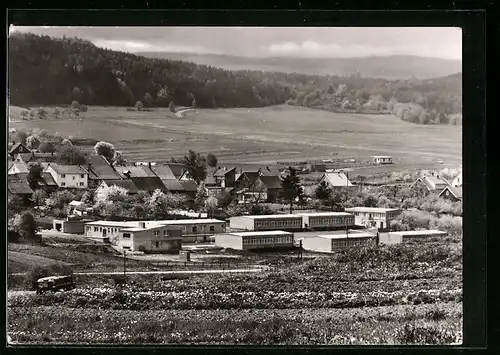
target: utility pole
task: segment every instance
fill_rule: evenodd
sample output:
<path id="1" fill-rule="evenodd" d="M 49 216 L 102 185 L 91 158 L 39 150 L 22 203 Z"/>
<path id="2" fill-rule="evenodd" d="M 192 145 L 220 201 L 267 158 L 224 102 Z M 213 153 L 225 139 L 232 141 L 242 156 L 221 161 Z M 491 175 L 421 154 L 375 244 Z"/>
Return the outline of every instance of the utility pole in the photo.
<path id="1" fill-rule="evenodd" d="M 123 253 L 123 258 L 124 262 L 123 267 L 124 267 L 123 271 L 124 279 L 124 284 L 126 284 L 126 251 L 124 248 Z"/>

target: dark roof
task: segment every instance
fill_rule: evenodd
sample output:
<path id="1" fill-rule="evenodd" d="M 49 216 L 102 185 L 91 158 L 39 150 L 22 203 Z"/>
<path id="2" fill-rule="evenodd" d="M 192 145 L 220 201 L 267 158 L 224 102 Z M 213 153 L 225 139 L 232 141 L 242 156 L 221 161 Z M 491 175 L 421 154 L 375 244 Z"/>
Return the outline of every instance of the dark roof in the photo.
<path id="1" fill-rule="evenodd" d="M 175 163 L 170 163 L 166 165 L 169 166 L 172 172 L 177 179 L 179 179 L 182 175 L 185 169 L 183 164 Z"/>
<path id="2" fill-rule="evenodd" d="M 278 189 L 282 188 L 281 179 L 277 176 L 261 176 L 260 179 L 263 183 L 268 189 Z"/>
<path id="3" fill-rule="evenodd" d="M 20 151 L 30 152 L 29 151 L 29 150 L 26 146 L 21 143 L 16 143 L 10 148 L 9 153 L 10 154 L 14 154 Z"/>
<path id="4" fill-rule="evenodd" d="M 47 169 L 50 167 L 51 168 L 59 174 L 83 174 L 88 172 L 80 166 L 78 165 L 62 165 L 53 163 L 48 166 Z"/>
<path id="5" fill-rule="evenodd" d="M 458 199 L 462 199 L 463 193 L 463 191 L 462 187 L 458 187 L 446 186 L 439 195 L 440 197 L 446 191 L 450 191 L 454 197 Z"/>
<path id="6" fill-rule="evenodd" d="M 215 176 L 214 174 L 216 173 L 218 169 L 214 167 L 207 167 L 207 176 Z"/>
<path id="7" fill-rule="evenodd" d="M 127 190 L 129 194 L 134 194 L 139 192 L 138 188 L 136 186 L 132 180 L 124 180 L 119 179 L 115 180 L 107 180 L 103 182 L 108 186 L 112 186 L 114 185 L 123 188 Z"/>
<path id="8" fill-rule="evenodd" d="M 157 175 L 147 166 L 140 165 L 138 166 L 131 165 L 128 165 L 124 166 L 116 166 L 115 169 L 118 173 L 123 179 L 135 177 L 157 177 Z M 126 174 L 126 172 L 129 172 L 129 175 Z"/>
<path id="9" fill-rule="evenodd" d="M 230 169 L 224 168 L 217 169 L 213 174 L 213 176 L 222 177 L 231 172 L 237 169 L 234 167 Z"/>
<path id="10" fill-rule="evenodd" d="M 26 182 L 8 182 L 8 191 L 13 194 L 26 195 L 30 195 L 34 192 L 33 191 Z"/>
<path id="11" fill-rule="evenodd" d="M 207 185 L 215 185 L 216 183 L 216 178 L 214 176 L 210 176 L 208 174 L 204 182 Z"/>
<path id="12" fill-rule="evenodd" d="M 172 169 L 167 165 L 155 165 L 151 167 L 152 170 L 160 179 L 165 180 L 173 180 L 177 179 L 177 178 L 172 171 Z"/>
<path id="13" fill-rule="evenodd" d="M 195 181 L 187 180 L 189 181 L 180 181 L 181 185 L 183 186 L 185 191 L 188 192 L 196 192 L 198 188 L 198 186 Z"/>
<path id="14" fill-rule="evenodd" d="M 132 177 L 131 179 L 138 190 L 152 192 L 158 189 L 162 191 L 166 192 L 167 190 L 161 179 L 157 177 Z"/>
<path id="15" fill-rule="evenodd" d="M 181 183 L 181 181 L 174 179 L 162 179 L 162 182 L 167 190 L 173 192 L 181 192 L 186 191 Z"/>
<path id="16" fill-rule="evenodd" d="M 27 184 L 28 184 L 28 179 L 27 181 L 28 173 L 16 173 L 18 174 L 14 174 L 8 175 L 8 181 L 11 182 L 21 182 Z M 43 182 L 38 185 L 40 186 L 57 186 L 57 185 L 51 174 L 46 172 L 42 172 L 42 174 Z"/>
<path id="17" fill-rule="evenodd" d="M 86 167 L 89 174 L 89 179 L 94 180 L 116 180 L 120 179 L 120 176 L 103 156 L 94 155 L 89 157 L 89 161 L 90 165 Z"/>
<path id="18" fill-rule="evenodd" d="M 44 153 L 33 152 L 29 153 L 20 153 L 16 155 L 16 159 L 20 159 L 25 162 L 27 163 L 33 161 L 53 162 L 56 160 L 56 156 L 54 154 L 50 153 Z"/>
<path id="19" fill-rule="evenodd" d="M 43 172 L 42 175 L 42 177 L 45 183 L 45 185 L 50 186 L 57 186 L 57 184 L 50 173 Z"/>
<path id="20" fill-rule="evenodd" d="M 239 176 L 237 180 L 241 181 L 241 180 L 245 179 L 249 181 L 252 185 L 260 176 L 259 172 L 255 171 L 251 171 L 253 172 L 244 172 Z"/>

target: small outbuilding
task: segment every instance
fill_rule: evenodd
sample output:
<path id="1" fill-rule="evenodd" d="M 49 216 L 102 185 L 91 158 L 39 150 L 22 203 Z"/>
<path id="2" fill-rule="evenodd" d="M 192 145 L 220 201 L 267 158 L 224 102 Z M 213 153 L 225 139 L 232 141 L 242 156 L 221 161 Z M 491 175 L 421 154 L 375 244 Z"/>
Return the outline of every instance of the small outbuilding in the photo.
<path id="1" fill-rule="evenodd" d="M 215 244 L 219 247 L 229 248 L 239 250 L 277 249 L 293 248 L 294 242 L 294 238 L 293 234 L 285 231 L 253 231 L 251 232 L 236 232 L 224 234 L 217 234 L 215 237 Z"/>
<path id="2" fill-rule="evenodd" d="M 415 231 L 403 231 L 384 233 L 379 233 L 379 243 L 389 245 L 393 244 L 397 244 L 410 241 L 423 241 L 438 237 L 444 237 L 448 235 L 446 232 L 437 230 L 417 230 Z"/>
<path id="3" fill-rule="evenodd" d="M 373 163 L 378 165 L 381 164 L 391 164 L 393 163 L 392 156 L 372 156 L 372 161 Z"/>

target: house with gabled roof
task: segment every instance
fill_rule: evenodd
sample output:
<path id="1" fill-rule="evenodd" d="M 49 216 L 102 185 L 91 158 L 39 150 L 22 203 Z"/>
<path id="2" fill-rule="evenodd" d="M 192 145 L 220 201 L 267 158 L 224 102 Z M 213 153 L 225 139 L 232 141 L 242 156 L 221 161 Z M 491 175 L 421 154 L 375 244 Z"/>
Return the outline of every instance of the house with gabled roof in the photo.
<path id="1" fill-rule="evenodd" d="M 282 196 L 283 190 L 280 177 L 276 175 L 264 175 L 259 172 L 243 172 L 236 182 L 235 193 L 239 202 L 241 203 L 250 201 L 257 202 L 275 202 L 278 198 Z"/>
<path id="2" fill-rule="evenodd" d="M 447 186 L 439 193 L 438 197 L 440 197 L 454 202 L 463 200 L 462 199 L 462 188 L 461 186 L 459 187 Z"/>
<path id="3" fill-rule="evenodd" d="M 20 173 L 28 173 L 29 171 L 28 165 L 22 161 L 16 161 L 18 160 L 9 163 L 9 167 L 7 173 L 8 175 L 12 175 Z"/>
<path id="4" fill-rule="evenodd" d="M 20 143 L 14 143 L 11 147 L 9 151 L 9 154 L 13 160 L 18 154 L 23 153 L 31 153 L 30 149 L 27 148 L 24 144 Z"/>
<path id="5" fill-rule="evenodd" d="M 345 173 L 341 171 L 337 171 L 333 172 L 326 172 L 322 177 L 319 182 L 320 185 L 323 181 L 327 183 L 327 184 L 332 190 L 336 190 L 344 188 L 351 188 L 355 187 L 350 181 Z"/>
<path id="6" fill-rule="evenodd" d="M 423 187 L 431 192 L 442 191 L 445 187 L 450 185 L 448 181 L 436 174 L 431 173 L 431 175 L 427 175 L 419 177 L 410 187 L 411 188 L 418 187 L 416 186 Z"/>
<path id="7" fill-rule="evenodd" d="M 31 162 L 55 162 L 56 160 L 56 156 L 52 153 L 43 153 L 32 151 L 29 153 L 23 153 L 17 154 L 14 160 L 17 161 L 21 161 L 27 164 Z"/>
<path id="8" fill-rule="evenodd" d="M 126 189 L 129 195 L 138 194 L 139 190 L 136 186 L 133 181 L 129 179 L 125 180 L 117 179 L 119 180 L 103 180 L 97 189 L 101 189 L 106 188 L 113 186 L 115 186 Z"/>
<path id="9" fill-rule="evenodd" d="M 73 188 L 84 189 L 88 188 L 88 172 L 79 165 L 63 165 L 54 163 L 50 163 L 47 167 L 44 172 L 49 173 L 53 178 L 57 185 L 57 186 L 65 188 Z"/>

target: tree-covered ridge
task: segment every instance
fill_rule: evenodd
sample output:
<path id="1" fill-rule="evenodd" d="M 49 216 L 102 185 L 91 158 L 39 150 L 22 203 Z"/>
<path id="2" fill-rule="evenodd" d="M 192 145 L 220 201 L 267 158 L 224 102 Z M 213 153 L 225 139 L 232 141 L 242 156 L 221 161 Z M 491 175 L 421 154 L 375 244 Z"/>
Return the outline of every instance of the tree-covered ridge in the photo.
<path id="1" fill-rule="evenodd" d="M 11 105 L 62 105 L 77 101 L 84 105 L 134 106 L 139 100 L 146 106 L 157 106 L 168 107 L 171 102 L 177 105 L 207 108 L 224 107 L 256 107 L 287 103 L 341 112 L 394 112 L 403 119 L 418 123 L 447 123 L 453 115 L 461 113 L 461 74 L 436 79 L 420 80 L 391 80 L 359 77 L 317 76 L 293 73 L 280 73 L 256 71 L 233 71 L 187 62 L 142 57 L 137 55 L 100 48 L 88 41 L 75 38 L 56 39 L 51 37 L 16 33 L 9 38 L 9 83 Z"/>

